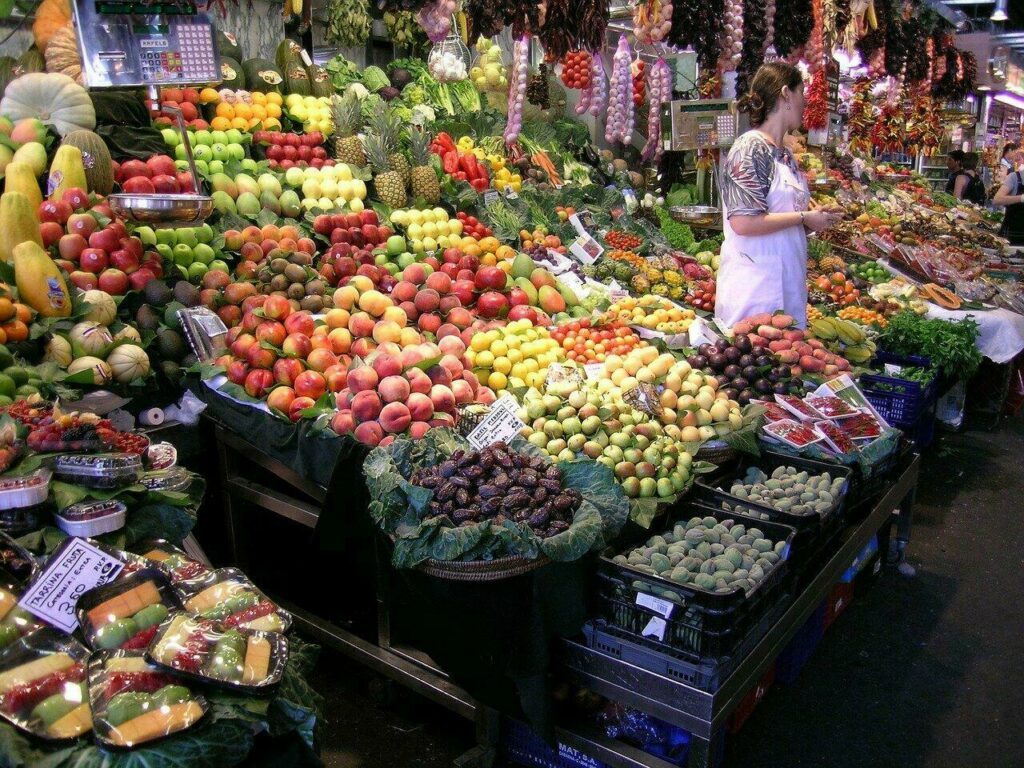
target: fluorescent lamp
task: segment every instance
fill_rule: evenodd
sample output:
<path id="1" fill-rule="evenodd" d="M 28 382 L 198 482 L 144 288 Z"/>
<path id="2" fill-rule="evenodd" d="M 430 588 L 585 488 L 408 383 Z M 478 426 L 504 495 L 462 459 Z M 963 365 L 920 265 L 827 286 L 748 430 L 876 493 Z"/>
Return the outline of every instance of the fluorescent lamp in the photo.
<path id="1" fill-rule="evenodd" d="M 1004 22 L 1008 20 L 1007 9 L 1007 0 L 997 0 L 995 8 L 990 16 L 990 20 L 994 22 Z"/>
<path id="2" fill-rule="evenodd" d="M 1024 111 L 1024 98 L 1021 98 L 1008 93 L 1003 92 L 995 95 L 994 100 L 1001 103 L 1019 110 Z"/>

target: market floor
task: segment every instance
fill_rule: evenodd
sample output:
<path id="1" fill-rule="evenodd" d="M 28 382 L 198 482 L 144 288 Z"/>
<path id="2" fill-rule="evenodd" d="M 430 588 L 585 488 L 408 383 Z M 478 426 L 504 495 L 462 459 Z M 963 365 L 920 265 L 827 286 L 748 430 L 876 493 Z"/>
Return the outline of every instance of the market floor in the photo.
<path id="1" fill-rule="evenodd" d="M 919 487 L 909 559 L 918 570 L 916 578 L 903 578 L 891 570 L 837 620 L 793 686 L 772 688 L 741 732 L 727 743 L 725 768 L 874 768 L 1012 768 L 1024 766 L 1024 733 L 1018 724 L 1024 699 L 1024 597 L 1019 580 L 1024 558 L 1024 526 L 1020 525 L 1024 487 L 1021 453 L 1024 422 L 1014 418 L 998 432 L 971 431 L 943 437 L 927 456 Z M 322 756 L 328 768 L 443 768 L 472 745 L 472 725 L 403 691 L 388 708 L 378 707 L 368 694 L 367 675 L 337 654 L 325 653 L 313 683 L 328 698 Z"/>

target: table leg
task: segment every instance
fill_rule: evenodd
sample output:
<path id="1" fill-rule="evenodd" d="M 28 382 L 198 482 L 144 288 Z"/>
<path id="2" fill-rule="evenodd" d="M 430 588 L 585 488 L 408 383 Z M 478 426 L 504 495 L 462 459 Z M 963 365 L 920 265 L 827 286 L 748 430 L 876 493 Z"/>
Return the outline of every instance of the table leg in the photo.
<path id="1" fill-rule="evenodd" d="M 906 548 L 910 541 L 912 525 L 912 512 L 916 494 L 916 484 L 901 502 L 896 512 L 896 535 L 890 542 L 886 563 L 890 565 L 896 565 L 900 574 L 909 577 L 916 575 L 916 570 L 906 559 Z"/>
<path id="2" fill-rule="evenodd" d="M 228 487 L 228 479 L 233 473 L 233 463 L 231 455 L 231 449 L 224 445 L 223 441 L 217 439 L 217 446 L 220 463 L 221 494 L 227 531 L 228 546 L 230 562 L 243 570 L 247 569 L 247 558 L 242 542 L 243 534 L 241 520 Z"/>
<path id="3" fill-rule="evenodd" d="M 724 757 L 725 729 L 721 727 L 712 734 L 711 739 L 704 739 L 695 736 L 691 736 L 690 748 L 687 766 L 691 768 L 718 768 L 721 764 Z"/>

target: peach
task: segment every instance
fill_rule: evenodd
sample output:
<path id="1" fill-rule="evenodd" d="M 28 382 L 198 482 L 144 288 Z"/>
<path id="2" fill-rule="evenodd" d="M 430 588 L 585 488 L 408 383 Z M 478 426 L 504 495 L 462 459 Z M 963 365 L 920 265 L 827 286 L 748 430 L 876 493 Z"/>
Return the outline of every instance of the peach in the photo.
<path id="1" fill-rule="evenodd" d="M 362 274 L 358 274 L 350 278 L 349 284 L 357 289 L 360 294 L 364 293 L 373 289 L 374 285 L 373 281 L 368 277 Z"/>
<path id="2" fill-rule="evenodd" d="M 427 280 L 428 276 L 427 272 L 423 265 L 418 263 L 414 263 L 407 266 L 402 273 L 402 280 L 411 283 L 415 286 L 421 285 Z"/>
<path id="3" fill-rule="evenodd" d="M 380 425 L 375 421 L 369 421 L 358 425 L 355 429 L 354 434 L 356 440 L 372 447 L 376 447 L 384 438 L 384 432 Z"/>
<path id="4" fill-rule="evenodd" d="M 452 285 L 452 280 L 450 276 L 443 272 L 439 271 L 433 273 L 426 277 L 425 283 L 427 288 L 431 289 L 440 294 L 446 294 L 451 291 Z"/>
<path id="5" fill-rule="evenodd" d="M 331 366 L 337 364 L 338 360 L 335 354 L 328 348 L 318 348 L 311 351 L 307 358 L 307 363 L 311 369 L 318 372 L 322 372 Z"/>
<path id="6" fill-rule="evenodd" d="M 475 397 L 476 397 L 477 401 L 485 405 L 490 405 L 497 399 L 496 394 L 488 387 L 481 387 L 478 391 Z"/>
<path id="7" fill-rule="evenodd" d="M 468 328 L 472 322 L 473 318 L 471 313 L 466 309 L 462 307 L 456 307 L 449 312 L 446 320 L 457 328 L 464 330 Z"/>
<path id="8" fill-rule="evenodd" d="M 346 309 L 335 307 L 328 311 L 324 317 L 325 322 L 328 329 L 343 328 L 347 326 L 350 316 L 350 312 Z"/>
<path id="9" fill-rule="evenodd" d="M 350 311 L 357 303 L 359 298 L 359 292 L 357 288 L 350 283 L 335 290 L 333 297 L 334 307 Z"/>
<path id="10" fill-rule="evenodd" d="M 331 343 L 326 333 L 315 334 L 309 339 L 313 350 L 320 349 L 324 349 L 331 350 Z"/>
<path id="11" fill-rule="evenodd" d="M 369 390 L 364 390 L 355 394 L 352 400 L 351 408 L 353 414 L 357 421 L 361 422 L 375 420 L 381 411 L 382 404 L 378 395 L 375 391 Z"/>
<path id="12" fill-rule="evenodd" d="M 397 343 L 401 337 L 402 327 L 393 321 L 389 320 L 380 320 L 375 325 L 372 334 L 373 339 L 379 343 L 390 342 Z"/>
<path id="13" fill-rule="evenodd" d="M 354 340 L 350 352 L 355 357 L 365 358 L 377 348 L 376 342 L 369 338 L 359 338 Z"/>
<path id="14" fill-rule="evenodd" d="M 449 428 L 454 427 L 455 421 L 453 416 L 448 413 L 435 412 L 434 418 L 431 419 L 429 423 L 431 427 L 445 427 Z"/>
<path id="15" fill-rule="evenodd" d="M 437 346 L 442 354 L 455 356 L 461 360 L 466 351 L 466 346 L 459 336 L 457 331 L 453 334 L 442 334 L 439 330 L 438 335 L 438 342 Z"/>
<path id="16" fill-rule="evenodd" d="M 346 410 L 350 409 L 352 400 L 354 396 L 350 389 L 344 387 L 336 393 L 335 398 L 336 407 L 341 410 Z"/>
<path id="17" fill-rule="evenodd" d="M 444 355 L 440 361 L 440 365 L 447 370 L 450 376 L 453 381 L 461 377 L 463 372 L 463 366 L 460 358 L 453 355 Z"/>
<path id="18" fill-rule="evenodd" d="M 331 418 L 331 427 L 337 434 L 341 435 L 351 433 L 355 427 L 355 422 L 351 410 L 340 410 Z"/>
<path id="19" fill-rule="evenodd" d="M 385 431 L 398 434 L 403 432 L 407 429 L 412 421 L 408 407 L 404 403 L 398 402 L 391 402 L 384 406 L 380 413 L 378 420 Z"/>
<path id="20" fill-rule="evenodd" d="M 426 333 L 430 333 L 435 334 L 442 324 L 441 319 L 438 315 L 428 313 L 426 314 L 421 314 L 417 320 L 417 324 L 420 330 Z"/>
<path id="21" fill-rule="evenodd" d="M 328 335 L 332 351 L 336 354 L 340 354 L 347 353 L 350 349 L 353 341 L 351 332 L 347 328 L 339 327 L 330 331 Z"/>
<path id="22" fill-rule="evenodd" d="M 339 363 L 330 367 L 323 372 L 323 375 L 329 391 L 335 393 L 339 392 L 345 388 L 347 384 L 348 370 L 347 366 L 342 363 Z"/>
<path id="23" fill-rule="evenodd" d="M 410 346 L 418 345 L 423 338 L 415 327 L 407 327 L 401 329 L 401 333 L 399 341 L 399 346 L 403 348 Z"/>
<path id="24" fill-rule="evenodd" d="M 409 383 L 405 378 L 399 375 L 389 376 L 381 380 L 378 389 L 382 400 L 386 403 L 404 402 L 409 398 L 411 391 Z"/>
<path id="25" fill-rule="evenodd" d="M 387 435 L 378 443 L 378 447 L 386 448 L 394 443 L 396 436 L 392 434 Z"/>
<path id="26" fill-rule="evenodd" d="M 313 334 L 317 327 L 312 315 L 309 311 L 300 311 L 292 314 L 287 317 L 284 323 L 287 333 L 300 333 L 309 336 Z"/>
<path id="27" fill-rule="evenodd" d="M 372 289 L 360 294 L 358 305 L 360 309 L 378 318 L 382 316 L 387 307 L 392 306 L 392 303 L 389 298 L 379 291 Z"/>
<path id="28" fill-rule="evenodd" d="M 430 397 L 426 393 L 413 392 L 408 395 L 407 404 L 410 413 L 413 420 L 425 422 L 433 417 L 434 409 L 433 403 Z"/>
<path id="29" fill-rule="evenodd" d="M 440 296 L 437 291 L 428 288 L 420 291 L 415 295 L 414 304 L 419 312 L 424 313 L 432 312 L 438 309 L 440 302 Z"/>
<path id="30" fill-rule="evenodd" d="M 304 358 L 308 356 L 313 349 L 313 344 L 310 338 L 304 334 L 300 333 L 292 333 L 285 338 L 282 347 L 284 353 L 288 355 L 300 358 Z"/>
<path id="31" fill-rule="evenodd" d="M 296 394 L 292 388 L 287 386 L 277 386 L 268 395 L 267 400 L 267 404 L 271 409 L 275 409 L 285 414 L 288 413 L 292 403 L 296 398 Z"/>
<path id="32" fill-rule="evenodd" d="M 452 310 L 456 308 L 462 307 L 461 300 L 456 296 L 448 295 L 441 298 L 439 305 L 439 311 L 445 315 Z"/>
<path id="33" fill-rule="evenodd" d="M 422 421 L 413 421 L 410 425 L 408 433 L 411 439 L 419 439 L 425 436 L 425 435 L 431 428 L 430 424 Z"/>
<path id="34" fill-rule="evenodd" d="M 455 326 L 450 323 L 443 323 L 435 334 L 439 342 L 442 338 L 454 336 L 458 337 L 461 331 Z"/>
<path id="35" fill-rule="evenodd" d="M 452 382 L 452 390 L 457 404 L 462 405 L 473 402 L 474 395 L 469 383 L 461 379 Z"/>
<path id="36" fill-rule="evenodd" d="M 352 368 L 348 374 L 347 385 L 355 394 L 364 391 L 371 391 L 375 390 L 379 382 L 379 376 L 372 366 L 363 366 Z"/>
<path id="37" fill-rule="evenodd" d="M 399 359 L 402 366 L 403 370 L 415 365 L 425 359 L 418 345 L 403 348 L 399 356 Z"/>
<path id="38" fill-rule="evenodd" d="M 396 283 L 392 289 L 391 294 L 392 299 L 399 302 L 412 301 L 417 294 L 417 285 L 410 281 L 404 279 Z"/>
<path id="39" fill-rule="evenodd" d="M 274 364 L 272 369 L 277 383 L 288 386 L 292 385 L 296 377 L 306 369 L 304 365 L 300 360 L 285 357 L 277 360 Z"/>
<path id="40" fill-rule="evenodd" d="M 419 312 L 412 301 L 403 301 L 399 306 L 402 311 L 404 312 L 406 317 L 409 322 L 415 322 L 419 316 Z"/>
<path id="41" fill-rule="evenodd" d="M 380 380 L 393 376 L 400 376 L 403 369 L 400 354 L 394 356 L 390 355 L 385 352 L 378 351 L 370 362 L 373 369 Z"/>
<path id="42" fill-rule="evenodd" d="M 312 398 L 314 402 L 327 392 L 327 383 L 325 378 L 321 373 L 314 370 L 306 370 L 299 374 L 294 381 L 293 387 L 298 396 Z"/>
<path id="43" fill-rule="evenodd" d="M 433 386 L 429 377 L 422 371 L 413 367 L 405 373 L 406 377 L 409 382 L 412 393 L 419 393 L 429 395 Z"/>
<path id="44" fill-rule="evenodd" d="M 469 384 L 475 395 L 477 394 L 480 386 L 477 375 L 472 370 L 463 370 L 462 379 Z"/>
<path id="45" fill-rule="evenodd" d="M 258 243 L 264 239 L 260 228 L 253 225 L 251 225 L 244 228 L 241 233 L 244 242 L 248 243 L 249 242 Z"/>
<path id="46" fill-rule="evenodd" d="M 448 370 L 440 365 L 434 365 L 426 371 L 433 384 L 447 387 L 451 387 L 452 381 L 451 375 Z"/>
<path id="47" fill-rule="evenodd" d="M 435 413 L 435 419 L 438 412 L 449 413 L 454 413 L 457 405 L 455 395 L 450 387 L 443 385 L 435 385 L 431 387 L 430 395 Z"/>
<path id="48" fill-rule="evenodd" d="M 401 355 L 401 347 L 397 343 L 388 341 L 387 342 L 379 343 L 377 347 L 379 353 L 388 355 L 397 358 Z"/>
<path id="49" fill-rule="evenodd" d="M 395 322 L 400 328 L 404 328 L 408 323 L 408 317 L 402 308 L 398 306 L 390 306 L 385 309 L 381 319 L 385 321 Z"/>
<path id="50" fill-rule="evenodd" d="M 354 338 L 371 337 L 373 333 L 375 322 L 371 316 L 364 312 L 356 312 L 349 317 L 348 328 Z"/>

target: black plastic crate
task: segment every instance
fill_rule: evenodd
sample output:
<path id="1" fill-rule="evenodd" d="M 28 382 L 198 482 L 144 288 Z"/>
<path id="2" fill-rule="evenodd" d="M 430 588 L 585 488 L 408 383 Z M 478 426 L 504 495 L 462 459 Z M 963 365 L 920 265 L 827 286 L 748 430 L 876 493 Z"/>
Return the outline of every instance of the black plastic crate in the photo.
<path id="1" fill-rule="evenodd" d="M 720 522 L 731 519 L 751 528 L 759 528 L 770 541 L 786 543 L 778 562 L 765 579 L 749 592 L 739 589 L 725 593 L 711 592 L 690 584 L 681 584 L 614 561 L 610 550 L 602 556 L 599 566 L 599 587 L 597 594 L 602 614 L 611 624 L 640 638 L 654 619 L 662 640 L 677 653 L 691 659 L 718 658 L 730 654 L 752 626 L 780 600 L 789 578 L 789 560 L 796 534 L 791 527 L 779 523 L 748 518 L 719 510 L 692 505 L 682 509 L 679 523 L 695 515 L 714 518 Z"/>
<path id="2" fill-rule="evenodd" d="M 891 485 L 896 471 L 902 467 L 913 450 L 913 444 L 901 439 L 901 443 L 891 454 L 878 464 L 874 466 L 870 475 L 866 477 L 858 464 L 851 477 L 851 489 L 847 496 L 847 516 L 852 519 L 861 517 L 870 508 L 870 504 L 883 494 Z"/>

